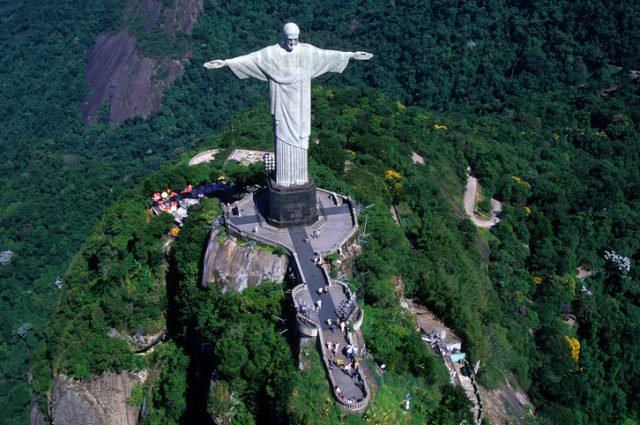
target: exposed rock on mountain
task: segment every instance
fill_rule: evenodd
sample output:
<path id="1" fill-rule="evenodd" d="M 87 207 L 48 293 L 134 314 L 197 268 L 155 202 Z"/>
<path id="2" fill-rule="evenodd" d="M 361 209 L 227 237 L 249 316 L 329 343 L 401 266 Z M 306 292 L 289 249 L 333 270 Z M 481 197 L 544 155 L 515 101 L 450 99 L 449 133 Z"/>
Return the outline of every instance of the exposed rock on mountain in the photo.
<path id="1" fill-rule="evenodd" d="M 340 253 L 337 259 L 331 264 L 337 271 L 338 275 L 352 276 L 355 272 L 355 259 L 362 251 L 362 246 L 354 242 L 345 247 Z"/>
<path id="2" fill-rule="evenodd" d="M 95 122 L 100 116 L 100 110 L 104 105 L 108 105 L 108 121 L 119 123 L 127 119 L 138 115 L 145 118 L 159 108 L 164 88 L 171 85 L 184 71 L 184 61 L 189 60 L 189 52 L 182 52 L 178 58 L 166 56 L 161 58 L 146 57 L 137 44 L 137 37 L 129 24 L 113 35 L 100 35 L 90 52 L 86 75 L 86 79 L 93 90 L 81 107 L 84 122 Z M 179 0 L 167 7 L 162 0 L 140 0 L 131 2 L 125 12 L 128 22 L 142 22 L 142 28 L 135 28 L 140 32 L 161 32 L 170 40 L 175 40 L 178 32 L 190 34 L 194 24 L 203 8 L 203 0 Z"/>
<path id="3" fill-rule="evenodd" d="M 166 329 L 161 330 L 151 335 L 145 335 L 139 332 L 133 335 L 130 335 L 124 332 L 120 332 L 115 329 L 111 329 L 107 336 L 114 338 L 119 338 L 127 341 L 133 350 L 138 353 L 147 351 L 160 342 L 165 338 L 167 332 Z"/>
<path id="4" fill-rule="evenodd" d="M 50 413 L 54 424 L 77 425 L 132 425 L 137 423 L 139 409 L 128 404 L 127 399 L 130 395 L 133 387 L 144 380 L 145 376 L 124 372 L 122 373 L 106 373 L 99 377 L 93 378 L 87 381 L 77 381 L 70 379 L 63 375 L 59 375 L 55 380 L 50 405 Z"/>
<path id="5" fill-rule="evenodd" d="M 288 259 L 284 256 L 279 256 L 255 247 L 254 245 L 248 244 L 244 246 L 239 245 L 233 238 L 226 238 L 223 243 L 219 244 L 217 231 L 213 231 L 209 240 L 203 266 L 202 286 L 207 288 L 209 284 L 215 284 L 222 292 L 233 291 L 240 292 L 251 285 L 256 285 L 265 280 L 278 282 L 283 280 L 287 269 Z"/>
<path id="6" fill-rule="evenodd" d="M 30 425 L 48 425 L 44 417 L 40 410 L 38 399 L 35 393 L 32 393 L 31 401 L 29 405 L 30 421 L 29 420 Z"/>

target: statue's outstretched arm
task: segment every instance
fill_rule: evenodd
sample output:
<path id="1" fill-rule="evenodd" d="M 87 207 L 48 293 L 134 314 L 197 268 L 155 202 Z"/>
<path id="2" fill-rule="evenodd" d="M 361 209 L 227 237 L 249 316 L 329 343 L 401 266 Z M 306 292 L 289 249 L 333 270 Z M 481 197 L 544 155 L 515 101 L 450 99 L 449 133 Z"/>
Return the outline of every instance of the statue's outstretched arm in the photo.
<path id="1" fill-rule="evenodd" d="M 355 52 L 353 52 L 351 57 L 355 60 L 368 60 L 372 58 L 373 56 L 373 54 L 371 53 L 359 51 Z"/>
<path id="2" fill-rule="evenodd" d="M 204 65 L 205 68 L 210 69 L 214 69 L 221 68 L 225 66 L 227 66 L 227 64 L 226 60 L 211 60 L 213 61 L 206 62 Z"/>

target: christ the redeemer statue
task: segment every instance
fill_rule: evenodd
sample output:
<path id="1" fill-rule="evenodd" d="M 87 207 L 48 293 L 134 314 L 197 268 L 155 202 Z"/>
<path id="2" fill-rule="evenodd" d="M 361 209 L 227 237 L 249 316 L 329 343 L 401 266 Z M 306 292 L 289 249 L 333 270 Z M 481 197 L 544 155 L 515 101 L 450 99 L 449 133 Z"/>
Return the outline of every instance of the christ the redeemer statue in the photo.
<path id="1" fill-rule="evenodd" d="M 229 66 L 238 78 L 245 79 L 250 77 L 269 82 L 270 90 L 270 111 L 273 117 L 275 141 L 276 173 L 275 183 L 280 186 L 294 186 L 308 183 L 307 153 L 309 144 L 311 113 L 311 79 L 328 72 L 342 72 L 348 64 L 349 59 L 369 60 L 374 55 L 364 52 L 345 52 L 321 49 L 305 43 L 298 43 L 299 29 L 293 22 L 284 25 L 281 42 L 246 55 L 224 60 L 214 60 L 204 64 L 205 68 L 212 69 Z"/>

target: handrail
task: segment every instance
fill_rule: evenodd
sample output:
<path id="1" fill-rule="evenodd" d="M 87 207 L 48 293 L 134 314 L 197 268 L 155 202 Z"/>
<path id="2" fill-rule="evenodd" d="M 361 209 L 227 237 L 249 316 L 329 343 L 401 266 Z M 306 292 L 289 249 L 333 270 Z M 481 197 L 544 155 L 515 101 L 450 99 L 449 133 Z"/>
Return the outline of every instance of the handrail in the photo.
<path id="1" fill-rule="evenodd" d="M 354 411 L 358 411 L 367 406 L 370 398 L 370 390 L 365 378 L 361 377 L 363 384 L 363 390 L 364 396 L 362 400 L 354 403 L 350 403 L 345 400 L 341 399 L 335 391 L 336 385 L 333 379 L 333 375 L 329 367 L 329 365 L 326 359 L 326 347 L 323 332 L 320 324 L 318 324 L 318 332 L 320 343 L 323 361 L 332 386 L 332 390 L 336 399 L 340 402 L 341 406 L 347 410 Z M 322 266 L 321 269 L 326 280 L 330 286 L 336 286 L 336 283 L 340 285 L 350 296 L 351 292 L 347 285 L 341 282 L 337 282 L 332 280 L 329 275 L 326 266 Z M 356 304 L 356 310 L 361 310 Z"/>
<path id="2" fill-rule="evenodd" d="M 297 312 L 296 316 L 300 318 L 301 320 L 306 321 L 314 325 L 318 327 L 319 323 L 317 312 L 313 314 L 304 314 L 298 310 L 299 305 L 297 297 L 302 291 L 308 290 L 304 284 L 298 284 L 292 291 L 291 296 L 293 300 Z M 315 306 L 310 306 L 311 309 Z"/>
<path id="3" fill-rule="evenodd" d="M 354 411 L 358 411 L 367 406 L 370 398 L 370 392 L 369 387 L 364 377 L 362 377 L 364 398 L 363 399 L 354 403 L 350 403 L 340 398 L 335 390 L 337 386 L 333 378 L 333 374 L 326 359 L 326 346 L 322 329 L 318 326 L 319 330 L 318 334 L 319 338 L 322 355 L 322 359 L 332 388 L 332 391 L 336 399 L 340 402 L 341 406 L 347 410 Z"/>
<path id="4" fill-rule="evenodd" d="M 348 207 L 351 219 L 352 225 L 350 232 L 336 243 L 333 245 L 338 247 L 338 249 L 345 245 L 347 242 L 357 234 L 358 223 L 357 216 L 354 212 L 353 204 L 350 198 L 338 195 L 334 192 L 328 191 L 324 189 L 318 188 L 317 190 L 331 195 L 338 196 L 342 198 L 343 206 L 345 203 Z M 328 252 L 333 252 L 332 250 Z"/>
<path id="5" fill-rule="evenodd" d="M 257 233 L 253 233 L 249 234 L 249 233 L 239 228 L 235 225 L 229 220 L 226 221 L 227 228 L 232 230 L 234 234 L 240 237 L 257 240 L 262 243 L 269 246 L 275 246 L 273 247 L 281 246 L 286 249 L 289 253 L 293 252 L 292 248 L 284 244 L 278 244 L 268 239 L 263 237 Z"/>

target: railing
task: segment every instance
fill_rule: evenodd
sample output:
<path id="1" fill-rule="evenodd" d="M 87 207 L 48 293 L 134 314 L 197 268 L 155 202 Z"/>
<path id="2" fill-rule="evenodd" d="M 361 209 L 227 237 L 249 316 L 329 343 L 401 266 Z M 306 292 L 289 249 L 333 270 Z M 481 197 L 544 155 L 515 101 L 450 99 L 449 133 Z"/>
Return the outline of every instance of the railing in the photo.
<path id="1" fill-rule="evenodd" d="M 345 410 L 353 411 L 355 412 L 363 410 L 368 404 L 370 397 L 370 391 L 365 379 L 362 376 L 363 391 L 364 395 L 363 399 L 355 402 L 356 403 L 351 403 L 344 400 L 335 392 L 337 385 L 333 378 L 333 374 L 327 361 L 326 344 L 322 330 L 319 325 L 318 333 L 323 362 L 324 365 L 331 384 L 332 391 L 336 399 Z"/>
<path id="2" fill-rule="evenodd" d="M 333 192 L 318 188 L 317 190 L 336 197 L 342 198 L 342 203 L 348 205 L 349 212 L 351 217 L 352 225 L 351 231 L 335 244 L 333 245 L 341 248 L 351 240 L 354 239 L 357 234 L 358 223 L 356 214 L 354 212 L 352 201 L 348 198 L 343 197 Z"/>
<path id="3" fill-rule="evenodd" d="M 356 412 L 365 408 L 368 404 L 370 396 L 370 389 L 363 376 L 362 378 L 363 390 L 364 395 L 363 399 L 352 403 L 339 397 L 339 396 L 335 391 L 336 385 L 333 379 L 333 375 L 327 362 L 326 347 L 323 333 L 321 328 L 321 324 L 318 324 L 318 332 L 323 361 L 336 399 L 338 400 L 343 408 L 347 410 Z M 340 286 L 343 290 L 348 299 L 351 297 L 351 292 L 347 285 L 341 282 L 332 280 L 329 276 L 326 266 L 322 266 L 321 269 L 326 280 L 330 287 Z M 348 337 L 348 342 L 352 343 L 351 337 L 349 332 Z M 362 312 L 362 310 L 356 305 L 355 310 Z M 362 318 L 362 314 L 360 314 L 359 318 Z"/>
<path id="4" fill-rule="evenodd" d="M 284 248 L 289 252 L 293 251 L 291 247 L 283 244 L 275 243 L 273 241 L 261 236 L 257 233 L 250 233 L 243 230 L 234 225 L 230 220 L 226 220 L 226 224 L 230 234 L 242 238 L 249 239 L 253 239 L 266 245 L 275 247 L 280 246 Z"/>
<path id="5" fill-rule="evenodd" d="M 358 330 L 361 326 L 364 318 L 364 313 L 362 309 L 356 303 L 354 308 L 345 319 L 347 321 L 353 325 L 354 330 Z M 342 289 L 347 299 L 351 298 L 352 293 L 349 287 L 345 283 L 338 280 L 333 280 L 329 278 L 328 272 L 323 265 L 322 270 L 325 275 L 325 277 L 329 282 L 330 287 L 340 286 Z"/>
<path id="6" fill-rule="evenodd" d="M 354 330 L 359 330 L 363 322 L 364 316 L 364 312 L 360 307 L 356 307 L 356 308 L 349 317 L 348 320 L 353 326 Z"/>

